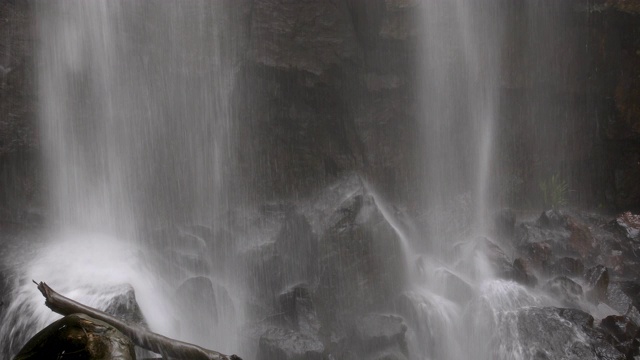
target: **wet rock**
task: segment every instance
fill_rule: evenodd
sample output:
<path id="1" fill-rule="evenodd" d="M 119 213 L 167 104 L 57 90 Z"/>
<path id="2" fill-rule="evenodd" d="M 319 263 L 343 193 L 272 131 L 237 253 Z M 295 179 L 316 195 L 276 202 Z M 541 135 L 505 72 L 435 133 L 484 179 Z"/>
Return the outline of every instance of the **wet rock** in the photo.
<path id="1" fill-rule="evenodd" d="M 318 240 L 305 216 L 294 211 L 290 211 L 286 215 L 280 230 L 276 236 L 275 245 L 275 249 L 282 259 L 284 275 L 283 284 L 288 284 L 300 282 L 311 282 L 315 281 L 318 263 Z"/>
<path id="2" fill-rule="evenodd" d="M 481 237 L 475 241 L 478 251 L 484 255 L 491 266 L 494 270 L 496 275 L 501 278 L 512 279 L 514 271 L 512 262 L 502 249 L 494 242 L 485 237 Z"/>
<path id="3" fill-rule="evenodd" d="M 298 332 L 294 330 L 279 328 L 269 328 L 260 338 L 257 359 L 260 360 L 322 360 L 325 349 L 323 343 L 317 338 L 311 335 Z"/>
<path id="4" fill-rule="evenodd" d="M 521 258 L 514 259 L 513 268 L 512 279 L 517 282 L 524 285 L 528 286 L 533 287 L 537 285 L 538 281 L 536 277 L 533 273 L 533 270 L 529 262 L 525 259 Z"/>
<path id="5" fill-rule="evenodd" d="M 403 319 L 398 316 L 379 314 L 370 314 L 361 318 L 356 322 L 354 330 L 354 336 L 360 347 L 361 352 L 370 354 L 383 351 L 386 352 L 399 352 L 408 357 L 408 351 L 405 336 L 408 327 L 404 323 Z"/>
<path id="6" fill-rule="evenodd" d="M 640 236 L 640 215 L 635 215 L 630 212 L 626 212 L 619 215 L 613 222 L 612 226 L 613 230 L 624 235 L 630 239 L 638 239 Z"/>
<path id="7" fill-rule="evenodd" d="M 608 316 L 601 321 L 599 328 L 612 338 L 612 343 L 619 351 L 623 353 L 629 358 L 638 355 L 638 347 L 640 343 L 637 338 L 639 329 L 637 325 L 626 316 Z"/>
<path id="8" fill-rule="evenodd" d="M 587 298 L 592 301 L 597 302 L 602 302 L 606 301 L 607 289 L 609 285 L 609 274 L 607 268 L 601 265 L 597 265 L 588 269 L 585 274 L 585 279 L 590 288 L 587 294 Z"/>
<path id="9" fill-rule="evenodd" d="M 611 282 L 607 288 L 606 297 L 606 303 L 614 309 L 621 314 L 626 314 L 630 309 L 633 305 L 633 301 L 631 297 L 626 294 L 623 290 L 621 284 L 618 282 Z"/>
<path id="10" fill-rule="evenodd" d="M 503 341 L 517 341 L 518 347 L 522 353 L 523 358 L 532 359 L 607 359 L 624 360 L 625 356 L 608 343 L 600 338 L 600 334 L 592 328 L 593 318 L 589 315 L 577 309 L 539 308 L 533 307 L 519 310 L 513 313 L 506 314 L 505 322 L 513 325 L 517 332 L 516 339 L 503 339 Z"/>
<path id="11" fill-rule="evenodd" d="M 27 342 L 14 359 L 19 360 L 56 360 L 64 358 L 71 358 L 79 360 L 116 359 L 125 360 L 131 360 L 135 359 L 134 347 L 130 339 L 111 326 L 99 320 L 94 319 L 82 314 L 73 314 L 65 317 L 51 324 L 37 334 Z"/>
<path id="12" fill-rule="evenodd" d="M 584 265 L 582 260 L 574 258 L 568 257 L 564 257 L 557 260 L 549 267 L 548 271 L 551 275 L 560 276 L 575 277 L 573 278 L 581 277 L 584 273 Z"/>
<path id="13" fill-rule="evenodd" d="M 318 301 L 318 313 L 323 324 L 340 323 L 348 323 L 365 313 L 378 308 L 390 307 L 392 300 L 402 287 L 404 260 L 401 244 L 403 240 L 390 222 L 378 201 L 366 188 L 358 177 L 351 177 L 340 181 L 323 193 L 308 211 L 307 215 L 315 231 L 320 236 L 319 281 L 315 294 Z"/>
<path id="14" fill-rule="evenodd" d="M 502 209 L 494 214 L 494 230 L 496 234 L 499 238 L 507 240 L 511 240 L 515 234 L 515 230 L 516 218 L 515 213 L 510 209 Z"/>
<path id="15" fill-rule="evenodd" d="M 286 324 L 292 329 L 303 333 L 316 334 L 320 327 L 320 323 L 318 319 L 309 289 L 303 283 L 292 287 L 286 290 L 279 297 L 280 310 L 284 317 Z"/>
<path id="16" fill-rule="evenodd" d="M 549 242 L 543 241 L 545 242 L 538 242 L 525 244 L 520 247 L 519 251 L 533 268 L 538 270 L 542 270 L 548 267 L 553 258 L 553 253 L 552 246 Z"/>
<path id="17" fill-rule="evenodd" d="M 183 332 L 189 334 L 199 343 L 207 343 L 212 330 L 220 323 L 225 323 L 233 320 L 235 313 L 233 302 L 224 286 L 213 282 L 210 278 L 202 276 L 198 276 L 187 279 L 180 285 L 176 291 L 176 299 L 181 317 L 184 321 L 182 328 Z"/>
<path id="18" fill-rule="evenodd" d="M 571 233 L 569 240 L 569 246 L 584 258 L 594 253 L 594 251 L 596 248 L 596 242 L 590 230 L 587 225 L 578 221 L 573 218 L 569 218 L 567 221 L 567 226 Z"/>
<path id="19" fill-rule="evenodd" d="M 539 243 L 543 242 L 554 245 L 554 247 L 563 248 L 570 237 L 571 233 L 567 228 L 548 228 L 540 226 L 534 223 L 522 223 L 516 227 L 516 241 L 518 246 L 521 247 L 531 244 Z"/>
<path id="20" fill-rule="evenodd" d="M 443 289 L 445 297 L 453 301 L 463 304 L 469 301 L 473 297 L 474 293 L 472 286 L 466 281 L 444 268 L 436 269 L 436 275 L 439 281 L 439 286 Z"/>
<path id="21" fill-rule="evenodd" d="M 560 276 L 548 281 L 543 287 L 543 290 L 547 292 L 562 303 L 564 306 L 573 307 L 579 307 L 579 304 L 583 295 L 583 291 L 581 286 L 567 277 Z"/>
<path id="22" fill-rule="evenodd" d="M 135 291 L 132 286 L 128 284 L 124 286 L 124 292 L 112 298 L 107 306 L 104 310 L 106 313 L 125 321 L 125 322 L 142 326 L 147 328 L 147 324 L 143 314 L 136 300 Z"/>
<path id="23" fill-rule="evenodd" d="M 305 71 L 317 75 L 321 75 L 331 67 L 355 57 L 357 48 L 354 30 L 351 24 L 350 12 L 345 1 L 335 4 L 320 0 L 306 1 L 302 2 L 283 0 L 258 0 L 253 6 L 251 21 L 251 52 L 255 61 L 263 65 L 287 70 L 294 69 Z"/>
<path id="24" fill-rule="evenodd" d="M 594 322 L 594 318 L 589 314 L 581 310 L 570 308 L 562 308 L 557 310 L 558 314 L 563 318 L 571 322 L 576 325 L 583 327 L 593 327 Z"/>
<path id="25" fill-rule="evenodd" d="M 418 2 L 414 0 L 386 0 L 384 1 L 387 11 L 383 19 L 379 34 L 383 39 L 406 40 L 417 35 L 419 33 L 418 20 L 417 20 L 415 8 L 418 4 Z"/>
<path id="26" fill-rule="evenodd" d="M 563 212 L 559 210 L 555 210 L 547 210 L 543 212 L 537 220 L 537 224 L 543 227 L 550 228 L 565 228 L 567 225 L 567 215 Z"/>

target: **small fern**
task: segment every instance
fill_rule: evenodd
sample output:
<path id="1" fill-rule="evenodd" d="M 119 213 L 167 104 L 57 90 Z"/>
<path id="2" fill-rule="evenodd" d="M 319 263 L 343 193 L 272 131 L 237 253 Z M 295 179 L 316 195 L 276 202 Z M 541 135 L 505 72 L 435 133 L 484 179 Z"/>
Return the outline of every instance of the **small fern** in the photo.
<path id="1" fill-rule="evenodd" d="M 567 201 L 568 185 L 566 181 L 560 178 L 559 174 L 554 174 L 549 178 L 539 183 L 539 187 L 542 193 L 543 200 L 545 208 L 549 208 L 556 209 L 567 205 Z"/>

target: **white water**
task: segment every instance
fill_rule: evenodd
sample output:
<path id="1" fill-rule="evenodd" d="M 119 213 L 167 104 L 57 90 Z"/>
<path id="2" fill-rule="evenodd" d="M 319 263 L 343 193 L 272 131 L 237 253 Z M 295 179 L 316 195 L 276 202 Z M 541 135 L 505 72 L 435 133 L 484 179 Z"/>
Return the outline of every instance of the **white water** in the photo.
<path id="1" fill-rule="evenodd" d="M 228 178 L 233 163 L 228 145 L 230 136 L 230 90 L 233 77 L 232 61 L 225 55 L 226 35 L 232 28 L 221 3 L 205 1 L 178 1 L 144 2 L 109 0 L 71 0 L 35 3 L 37 19 L 39 118 L 50 199 L 51 228 L 39 250 L 22 261 L 15 271 L 20 277 L 20 285 L 13 291 L 8 320 L 1 325 L 0 337 L 11 340 L 10 351 L 15 353 L 29 337 L 56 318 L 43 304 L 31 279 L 46 282 L 62 294 L 102 310 L 113 297 L 134 287 L 139 305 L 152 331 L 229 353 L 239 352 L 236 324 L 242 324 L 241 291 L 227 285 L 235 283 L 233 275 L 214 272 L 211 257 L 216 240 L 213 235 L 204 240 L 193 234 L 177 231 L 181 226 L 202 223 L 213 233 L 220 227 L 215 218 L 226 209 L 230 192 L 223 178 L 237 186 L 239 181 Z M 194 276 L 211 279 L 215 295 L 206 303 L 188 300 L 199 294 L 183 294 L 180 299 L 176 292 L 183 281 Z M 191 247 L 195 241 L 202 245 L 196 252 Z"/>
<path id="2" fill-rule="evenodd" d="M 495 279 L 491 266 L 478 241 L 490 234 L 490 217 L 498 205 L 493 196 L 497 182 L 493 175 L 497 160 L 495 142 L 496 123 L 499 117 L 501 72 L 506 26 L 503 22 L 505 15 L 504 4 L 500 1 L 449 0 L 421 2 L 421 17 L 422 23 L 420 65 L 422 101 L 420 105 L 423 127 L 425 176 L 423 180 L 426 213 L 424 237 L 407 239 L 407 257 L 411 285 L 402 300 L 401 311 L 409 322 L 411 352 L 416 359 L 450 360 L 475 359 L 525 359 L 524 352 L 518 350 L 522 343 L 513 327 L 513 319 L 508 314 L 531 306 L 550 305 L 549 301 L 514 282 Z M 417 254 L 418 249 L 428 249 L 425 254 Z"/>

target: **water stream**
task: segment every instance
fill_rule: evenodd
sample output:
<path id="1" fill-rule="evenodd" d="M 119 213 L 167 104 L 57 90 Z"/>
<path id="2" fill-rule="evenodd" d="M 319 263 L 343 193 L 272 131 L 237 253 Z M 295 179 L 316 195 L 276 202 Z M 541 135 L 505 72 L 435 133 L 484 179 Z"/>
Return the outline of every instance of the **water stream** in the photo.
<path id="1" fill-rule="evenodd" d="M 234 117 L 231 107 L 236 58 L 230 36 L 237 26 L 227 17 L 224 2 L 199 0 L 150 2 L 115 0 L 38 2 L 39 66 L 38 85 L 41 102 L 39 111 L 50 193 L 51 229 L 40 247 L 24 254 L 16 270 L 22 278 L 13 290 L 11 306 L 0 331 L 8 351 L 15 354 L 24 340 L 58 317 L 45 308 L 30 279 L 47 281 L 54 289 L 92 307 L 104 308 L 132 287 L 148 326 L 157 332 L 227 353 L 243 353 L 241 328 L 249 321 L 245 308 L 249 300 L 244 275 L 226 264 L 242 261 L 228 258 L 225 234 L 230 233 L 225 219 L 245 181 L 236 172 Z M 422 146 L 418 147 L 422 206 L 426 216 L 420 225 L 399 221 L 380 196 L 375 197 L 381 212 L 401 240 L 406 279 L 397 281 L 406 284 L 394 306 L 409 325 L 408 340 L 411 360 L 526 359 L 527 353 L 514 328 L 516 311 L 532 306 L 555 305 L 553 301 L 514 282 L 496 279 L 482 244 L 492 238 L 490 216 L 498 209 L 496 169 L 501 167 L 495 144 L 502 100 L 500 92 L 507 27 L 505 0 L 427 0 L 420 6 L 418 126 Z"/>

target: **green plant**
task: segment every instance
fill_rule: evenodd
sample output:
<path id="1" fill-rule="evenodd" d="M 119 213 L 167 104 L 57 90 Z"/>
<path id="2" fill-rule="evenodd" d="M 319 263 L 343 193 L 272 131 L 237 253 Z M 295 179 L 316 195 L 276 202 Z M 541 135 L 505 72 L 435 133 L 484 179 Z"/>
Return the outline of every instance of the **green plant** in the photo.
<path id="1" fill-rule="evenodd" d="M 566 181 L 560 178 L 559 174 L 554 174 L 549 178 L 540 182 L 539 187 L 542 193 L 543 200 L 545 208 L 557 209 L 566 205 L 567 203 L 567 199 L 568 185 Z"/>

